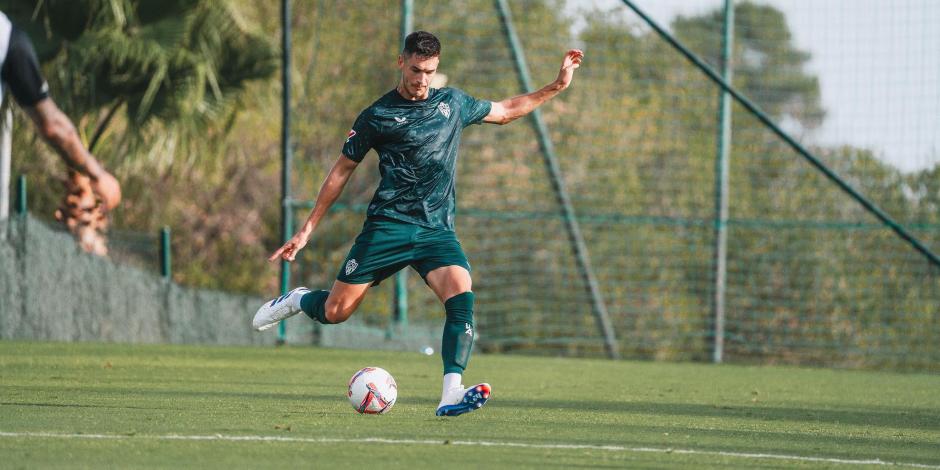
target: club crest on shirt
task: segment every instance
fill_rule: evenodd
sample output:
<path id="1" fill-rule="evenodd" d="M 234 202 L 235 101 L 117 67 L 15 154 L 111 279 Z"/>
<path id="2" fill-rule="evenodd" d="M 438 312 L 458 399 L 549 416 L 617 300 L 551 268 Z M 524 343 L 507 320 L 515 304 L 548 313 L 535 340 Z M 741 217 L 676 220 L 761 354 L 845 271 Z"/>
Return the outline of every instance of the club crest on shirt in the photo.
<path id="1" fill-rule="evenodd" d="M 351 259 L 346 263 L 345 268 L 345 274 L 348 275 L 352 273 L 358 267 L 358 263 L 355 259 Z"/>
<path id="2" fill-rule="evenodd" d="M 446 117 L 444 118 L 449 118 L 451 110 L 448 104 L 444 102 L 440 102 L 438 106 L 438 111 L 439 111 Z"/>
<path id="3" fill-rule="evenodd" d="M 356 131 L 351 129 L 348 133 L 347 136 L 346 142 L 348 143 L 352 137 L 353 137 L 357 134 Z"/>

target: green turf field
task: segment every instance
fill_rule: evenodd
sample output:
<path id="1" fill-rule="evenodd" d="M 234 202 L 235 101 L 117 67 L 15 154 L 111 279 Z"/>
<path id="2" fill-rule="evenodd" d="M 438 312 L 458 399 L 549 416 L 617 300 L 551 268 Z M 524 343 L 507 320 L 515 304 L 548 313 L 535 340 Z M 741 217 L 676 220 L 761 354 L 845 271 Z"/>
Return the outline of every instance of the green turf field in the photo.
<path id="1" fill-rule="evenodd" d="M 493 399 L 480 411 L 455 418 L 439 418 L 432 415 L 439 396 L 440 358 L 418 354 L 287 347 L 277 349 L 176 346 L 0 342 L 0 467 L 11 468 L 185 467 L 190 468 L 352 468 L 584 467 L 695 468 L 869 468 L 892 462 L 923 468 L 940 468 L 940 376 L 778 367 L 747 367 L 476 355 L 466 382 L 488 380 L 494 387 Z M 357 415 L 344 397 L 346 381 L 354 371 L 369 364 L 384 367 L 397 378 L 400 399 L 388 415 Z"/>

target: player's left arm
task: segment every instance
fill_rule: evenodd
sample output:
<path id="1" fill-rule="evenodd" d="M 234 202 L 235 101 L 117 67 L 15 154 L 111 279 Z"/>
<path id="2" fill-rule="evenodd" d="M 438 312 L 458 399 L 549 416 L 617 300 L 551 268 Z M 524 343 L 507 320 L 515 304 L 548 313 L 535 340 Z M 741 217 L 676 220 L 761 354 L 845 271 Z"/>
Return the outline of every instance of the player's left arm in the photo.
<path id="1" fill-rule="evenodd" d="M 571 49 L 565 55 L 557 77 L 553 82 L 534 92 L 518 96 L 497 102 L 493 102 L 489 114 L 483 118 L 484 122 L 503 125 L 528 114 L 539 106 L 565 89 L 571 84 L 575 70 L 580 66 L 584 55 L 582 51 L 577 49 Z"/>

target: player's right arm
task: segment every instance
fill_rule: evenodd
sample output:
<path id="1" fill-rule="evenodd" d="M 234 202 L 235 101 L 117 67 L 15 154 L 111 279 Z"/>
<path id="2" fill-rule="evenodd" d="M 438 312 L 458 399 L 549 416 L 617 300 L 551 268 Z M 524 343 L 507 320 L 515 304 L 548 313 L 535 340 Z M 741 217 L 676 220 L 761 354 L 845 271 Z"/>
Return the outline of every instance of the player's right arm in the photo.
<path id="1" fill-rule="evenodd" d="M 112 209 L 117 206 L 121 199 L 121 192 L 120 185 L 115 177 L 106 171 L 103 167 L 84 147 L 71 120 L 58 108 L 51 98 L 45 98 L 31 106 L 24 106 L 24 109 L 36 126 L 43 139 L 51 145 L 69 167 L 89 177 L 94 191 L 101 199 L 107 209 Z"/>
<path id="2" fill-rule="evenodd" d="M 306 244 L 320 221 L 340 195 L 353 172 L 365 155 L 373 146 L 376 133 L 372 121 L 372 114 L 369 108 L 360 113 L 348 134 L 341 155 L 336 161 L 323 183 L 318 194 L 314 207 L 305 223 L 293 237 L 269 257 L 269 261 L 275 261 L 279 258 L 289 262 L 294 260 L 297 254 Z"/>
<path id="3" fill-rule="evenodd" d="M 307 243 L 320 221 L 340 195 L 359 162 L 355 161 L 342 154 L 337 160 L 323 182 L 316 200 L 315 205 L 306 221 L 298 231 L 294 234 L 292 238 L 270 256 L 268 260 L 273 262 L 281 259 L 289 262 L 294 260 L 297 254 Z"/>
<path id="4" fill-rule="evenodd" d="M 36 54 L 32 43 L 24 31 L 12 26 L 9 32 L 6 54 L 0 77 L 13 96 L 35 124 L 39 133 L 45 141 L 49 143 L 70 168 L 90 178 L 92 189 L 102 201 L 105 209 L 112 209 L 117 206 L 121 199 L 121 188 L 117 180 L 105 170 L 84 146 L 72 122 L 56 105 L 48 94 L 48 85 L 42 76 Z M 0 18 L 7 19 L 0 11 Z"/>

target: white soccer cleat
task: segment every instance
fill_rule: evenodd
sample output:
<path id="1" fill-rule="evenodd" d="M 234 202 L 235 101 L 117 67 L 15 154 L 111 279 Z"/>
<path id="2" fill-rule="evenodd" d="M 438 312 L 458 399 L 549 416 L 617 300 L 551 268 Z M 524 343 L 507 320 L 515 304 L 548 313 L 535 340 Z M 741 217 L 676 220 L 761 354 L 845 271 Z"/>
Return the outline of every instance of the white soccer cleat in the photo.
<path id="1" fill-rule="evenodd" d="M 298 287 L 281 296 L 270 301 L 261 306 L 255 315 L 252 322 L 252 327 L 257 331 L 264 331 L 274 326 L 281 321 L 294 315 L 301 312 L 300 301 L 303 296 L 311 291 L 304 287 Z"/>
<path id="2" fill-rule="evenodd" d="M 458 416 L 465 413 L 474 411 L 482 407 L 488 400 L 492 391 L 491 386 L 487 383 L 481 383 L 468 388 L 464 389 L 462 385 L 448 390 L 436 411 L 436 416 Z"/>

